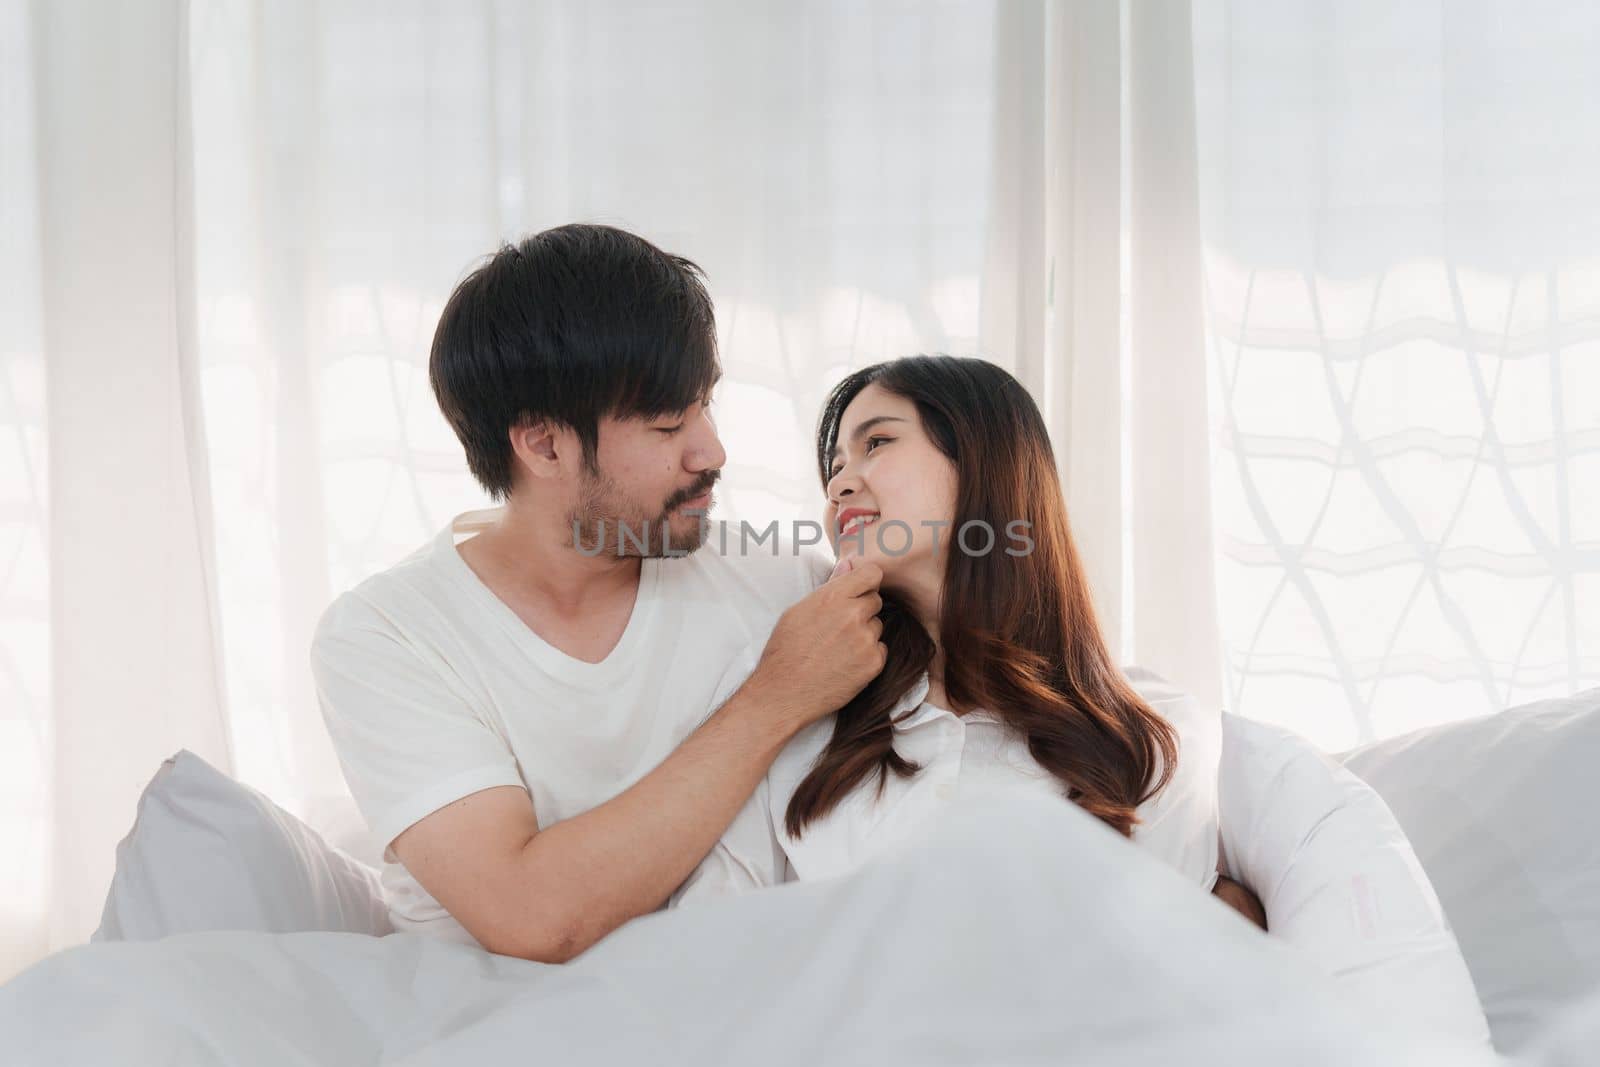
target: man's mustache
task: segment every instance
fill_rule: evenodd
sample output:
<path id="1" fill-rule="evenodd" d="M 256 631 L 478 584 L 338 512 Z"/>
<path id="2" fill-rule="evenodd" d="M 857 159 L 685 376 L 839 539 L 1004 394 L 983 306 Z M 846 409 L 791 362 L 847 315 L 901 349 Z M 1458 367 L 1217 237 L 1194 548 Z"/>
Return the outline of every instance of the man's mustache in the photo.
<path id="1" fill-rule="evenodd" d="M 708 471 L 688 487 L 675 493 L 669 498 L 665 510 L 670 511 L 674 510 L 687 501 L 699 496 L 712 489 L 720 478 L 720 471 Z"/>

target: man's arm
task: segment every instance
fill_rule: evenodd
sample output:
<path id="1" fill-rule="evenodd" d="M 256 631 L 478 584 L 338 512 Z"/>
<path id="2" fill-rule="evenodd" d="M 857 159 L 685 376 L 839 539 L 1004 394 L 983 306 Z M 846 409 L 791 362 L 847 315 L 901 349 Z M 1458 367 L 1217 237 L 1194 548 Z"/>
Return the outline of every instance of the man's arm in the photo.
<path id="1" fill-rule="evenodd" d="M 879 569 L 869 564 L 838 576 L 791 608 L 780 620 L 755 671 L 745 684 L 667 759 L 627 791 L 587 812 L 540 831 L 528 792 L 518 787 L 494 787 L 466 796 L 419 821 L 394 839 L 393 851 L 418 882 L 487 949 L 498 953 L 547 962 L 566 962 L 630 919 L 659 908 L 717 842 L 787 741 L 801 728 L 841 707 L 881 670 L 887 653 L 881 641 Z"/>
<path id="2" fill-rule="evenodd" d="M 1225 876 L 1219 876 L 1212 893 L 1264 931 L 1268 929 L 1266 916 L 1262 902 L 1248 887 Z"/>

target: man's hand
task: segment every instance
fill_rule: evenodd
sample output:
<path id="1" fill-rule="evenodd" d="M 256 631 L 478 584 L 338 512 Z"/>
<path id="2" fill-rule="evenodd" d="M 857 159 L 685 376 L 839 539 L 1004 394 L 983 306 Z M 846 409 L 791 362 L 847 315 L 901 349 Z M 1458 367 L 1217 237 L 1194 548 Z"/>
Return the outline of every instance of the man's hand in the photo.
<path id="1" fill-rule="evenodd" d="M 842 707 L 883 670 L 888 651 L 882 642 L 881 599 L 878 590 L 884 573 L 877 564 L 846 559 L 823 586 L 789 608 L 778 621 L 747 686 L 761 695 L 758 703 L 783 716 L 794 732 Z"/>
<path id="2" fill-rule="evenodd" d="M 1255 893 L 1242 884 L 1227 877 L 1219 875 L 1212 894 L 1227 904 L 1264 931 L 1268 928 L 1266 915 L 1262 903 Z"/>

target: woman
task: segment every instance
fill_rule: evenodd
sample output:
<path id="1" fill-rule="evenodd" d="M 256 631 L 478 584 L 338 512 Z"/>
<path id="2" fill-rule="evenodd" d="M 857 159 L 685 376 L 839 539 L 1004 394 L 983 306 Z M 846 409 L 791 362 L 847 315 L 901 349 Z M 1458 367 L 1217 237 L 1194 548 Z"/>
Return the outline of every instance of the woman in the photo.
<path id="1" fill-rule="evenodd" d="M 756 799 L 781 850 L 770 855 L 788 869 L 775 876 L 809 879 L 843 874 L 924 827 L 946 804 L 988 790 L 1043 790 L 1082 808 L 1197 883 L 1240 907 L 1242 888 L 1218 878 L 1217 776 L 1221 719 L 1146 671 L 1119 671 L 1107 650 L 1072 539 L 1048 434 L 1032 398 L 1008 372 L 981 360 L 919 355 L 864 368 L 837 385 L 824 406 L 817 435 L 817 461 L 827 500 L 824 520 L 843 568 L 867 560 L 883 568 L 883 639 L 889 653 L 884 671 L 837 714 L 801 732 L 779 756 Z M 761 871 L 750 855 L 761 832 L 736 824 L 700 875 L 704 892 L 726 891 L 728 870 Z"/>

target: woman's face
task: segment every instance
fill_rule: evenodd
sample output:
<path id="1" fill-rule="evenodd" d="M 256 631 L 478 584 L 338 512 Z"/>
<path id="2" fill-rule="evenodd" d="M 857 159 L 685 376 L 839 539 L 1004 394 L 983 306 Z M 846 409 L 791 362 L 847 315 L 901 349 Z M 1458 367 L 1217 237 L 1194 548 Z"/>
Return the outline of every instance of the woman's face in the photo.
<path id="1" fill-rule="evenodd" d="M 828 483 L 824 524 L 837 555 L 872 561 L 883 568 L 886 580 L 901 584 L 934 579 L 942 572 L 943 554 L 949 550 L 957 483 L 957 469 L 925 433 L 913 402 L 870 383 L 849 403 L 842 415 Z"/>

